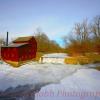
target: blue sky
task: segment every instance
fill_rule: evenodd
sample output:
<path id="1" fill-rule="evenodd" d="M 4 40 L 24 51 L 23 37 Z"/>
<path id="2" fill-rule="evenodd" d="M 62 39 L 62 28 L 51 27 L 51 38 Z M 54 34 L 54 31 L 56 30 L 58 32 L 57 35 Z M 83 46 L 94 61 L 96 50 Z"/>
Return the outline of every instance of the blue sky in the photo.
<path id="1" fill-rule="evenodd" d="M 48 35 L 50 39 L 56 40 L 60 45 L 63 45 L 62 38 L 64 35 L 68 35 L 70 32 L 74 24 L 74 23 L 79 22 L 86 18 L 90 20 L 92 20 L 93 17 L 100 14 L 100 0 L 0 0 L 0 36 L 4 36 L 5 38 L 6 31 L 9 31 L 10 38 L 16 38 L 14 37 L 24 36 L 33 35 L 37 28 L 40 27 L 44 33 L 45 32 Z"/>

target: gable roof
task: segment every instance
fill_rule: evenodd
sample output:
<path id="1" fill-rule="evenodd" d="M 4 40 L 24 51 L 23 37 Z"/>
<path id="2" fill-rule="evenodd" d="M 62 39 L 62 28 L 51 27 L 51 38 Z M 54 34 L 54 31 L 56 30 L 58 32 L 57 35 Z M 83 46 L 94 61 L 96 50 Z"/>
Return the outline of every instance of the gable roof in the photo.
<path id="1" fill-rule="evenodd" d="M 27 37 L 20 37 L 13 41 L 13 43 L 20 42 L 28 42 L 32 37 L 33 39 L 33 36 L 29 36 Z"/>

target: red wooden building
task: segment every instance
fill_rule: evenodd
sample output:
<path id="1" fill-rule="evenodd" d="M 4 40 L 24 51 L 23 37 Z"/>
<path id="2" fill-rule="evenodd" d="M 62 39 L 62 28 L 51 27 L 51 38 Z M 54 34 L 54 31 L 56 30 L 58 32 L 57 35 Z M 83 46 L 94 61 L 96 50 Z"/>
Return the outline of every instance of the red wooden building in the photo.
<path id="1" fill-rule="evenodd" d="M 15 66 L 19 66 L 21 63 L 34 59 L 36 57 L 37 47 L 37 43 L 34 37 L 30 36 L 31 37 L 20 37 L 15 40 L 10 44 L 6 46 L 1 47 L 1 55 L 2 59 L 8 63 L 9 63 Z"/>

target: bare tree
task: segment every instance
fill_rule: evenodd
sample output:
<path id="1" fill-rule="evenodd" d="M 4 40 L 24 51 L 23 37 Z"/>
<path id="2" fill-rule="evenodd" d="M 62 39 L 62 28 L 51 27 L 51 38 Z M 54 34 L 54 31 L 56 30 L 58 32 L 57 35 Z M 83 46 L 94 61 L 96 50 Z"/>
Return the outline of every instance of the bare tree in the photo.
<path id="1" fill-rule="evenodd" d="M 85 20 L 81 23 L 76 23 L 74 28 L 74 32 L 76 36 L 76 40 L 80 41 L 84 41 L 88 39 L 89 37 L 89 32 L 90 34 L 89 29 L 89 27 L 87 21 L 88 20 Z"/>
<path id="2" fill-rule="evenodd" d="M 0 46 L 5 45 L 5 42 L 3 38 L 0 38 Z"/>
<path id="3" fill-rule="evenodd" d="M 37 50 L 38 52 L 42 52 L 46 53 L 51 52 L 49 53 L 54 52 L 59 52 L 63 49 L 56 43 L 57 42 L 53 40 L 53 41 L 49 39 L 49 37 L 43 32 L 42 32 L 39 28 L 35 34 L 35 36 L 37 43 L 37 48 L 38 46 Z"/>
<path id="4" fill-rule="evenodd" d="M 91 32 L 94 34 L 95 38 L 100 38 L 100 15 L 96 16 L 93 20 L 93 22 L 91 26 Z"/>
<path id="5" fill-rule="evenodd" d="M 90 37 L 88 36 L 90 36 L 90 32 L 89 25 L 87 21 L 88 20 L 82 20 L 84 21 L 80 23 L 76 23 L 73 29 L 72 33 L 70 33 L 70 35 L 66 37 L 65 35 L 64 40 L 64 42 L 69 44 L 64 45 L 66 46 L 66 51 L 71 55 L 84 55 L 85 53 L 90 51 L 90 45 L 89 47 L 90 43 L 90 39 L 89 41 Z M 69 43 L 67 42 L 69 39 Z"/>
<path id="6" fill-rule="evenodd" d="M 0 38 L 0 60 L 1 58 L 1 46 L 5 45 L 5 42 L 3 38 Z"/>

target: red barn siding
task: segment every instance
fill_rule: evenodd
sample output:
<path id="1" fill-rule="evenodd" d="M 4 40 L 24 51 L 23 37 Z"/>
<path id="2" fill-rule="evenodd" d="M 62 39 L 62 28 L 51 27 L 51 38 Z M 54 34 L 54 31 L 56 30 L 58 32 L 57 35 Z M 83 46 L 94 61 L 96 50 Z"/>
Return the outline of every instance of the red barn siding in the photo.
<path id="1" fill-rule="evenodd" d="M 30 60 L 36 57 L 37 47 L 37 43 L 34 37 L 27 37 L 29 38 L 25 37 L 21 37 L 23 38 L 20 38 L 14 41 L 13 42 L 14 45 L 13 46 L 11 45 L 4 47 L 1 48 L 1 55 L 3 60 L 8 60 L 18 62 Z M 23 44 L 24 43 L 26 44 Z"/>
<path id="2" fill-rule="evenodd" d="M 1 49 L 1 56 L 3 60 L 9 60 L 14 61 L 18 61 L 18 50 L 17 49 L 19 48 L 11 47 L 13 48 L 8 47 L 4 47 L 2 48 Z"/>

